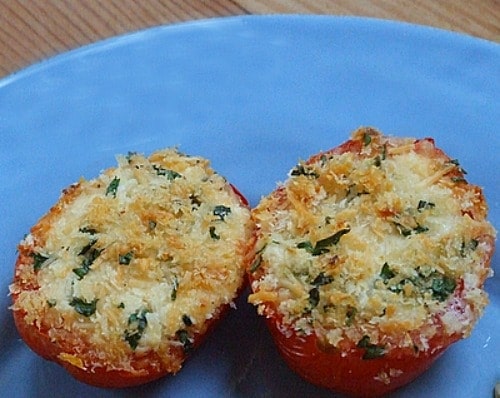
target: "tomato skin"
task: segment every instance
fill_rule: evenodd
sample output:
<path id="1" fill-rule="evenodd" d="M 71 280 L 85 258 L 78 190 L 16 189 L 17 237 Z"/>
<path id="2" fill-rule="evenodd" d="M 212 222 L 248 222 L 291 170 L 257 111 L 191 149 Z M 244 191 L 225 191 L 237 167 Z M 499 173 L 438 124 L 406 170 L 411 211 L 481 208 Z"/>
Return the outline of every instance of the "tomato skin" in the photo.
<path id="1" fill-rule="evenodd" d="M 268 316 L 266 320 L 268 328 L 281 355 L 289 367 L 307 381 L 313 384 L 353 397 L 380 397 L 409 383 L 429 368 L 432 364 L 448 347 L 457 338 L 447 341 L 431 341 L 429 351 L 416 353 L 410 348 L 403 349 L 398 348 L 390 351 L 382 357 L 373 359 L 363 359 L 364 349 L 354 347 L 342 352 L 337 349 L 325 347 L 315 335 L 300 335 L 283 324 L 277 316 Z"/>
<path id="2" fill-rule="evenodd" d="M 72 347 L 72 351 L 53 342 L 49 336 L 48 331 L 39 328 L 33 324 L 28 324 L 24 318 L 26 314 L 22 311 L 14 311 L 13 316 L 19 334 L 28 347 L 37 354 L 47 360 L 55 362 L 63 367 L 76 379 L 87 384 L 104 388 L 119 388 L 137 386 L 157 379 L 167 375 L 176 373 L 162 366 L 162 360 L 156 352 L 150 352 L 144 356 L 131 358 L 131 363 L 135 371 L 108 369 L 104 366 L 94 365 L 92 369 L 81 368 L 64 359 L 62 352 L 78 357 L 77 350 L 85 351 L 85 347 Z M 206 330 L 201 334 L 194 334 L 192 351 L 201 345 L 230 309 L 230 305 L 223 305 L 215 316 L 206 322 Z M 170 351 L 170 355 L 175 356 L 183 363 L 190 354 L 179 347 Z"/>

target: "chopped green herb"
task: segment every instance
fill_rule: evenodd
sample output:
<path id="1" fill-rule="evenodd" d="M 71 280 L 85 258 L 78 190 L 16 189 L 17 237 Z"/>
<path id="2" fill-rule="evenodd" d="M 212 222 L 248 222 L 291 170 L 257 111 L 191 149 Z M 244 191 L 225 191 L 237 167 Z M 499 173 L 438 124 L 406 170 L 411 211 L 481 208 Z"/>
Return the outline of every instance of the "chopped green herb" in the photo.
<path id="1" fill-rule="evenodd" d="M 119 255 L 119 264 L 124 265 L 129 265 L 133 257 L 133 252 L 130 251 L 125 254 L 121 255 Z"/>
<path id="2" fill-rule="evenodd" d="M 176 332 L 176 336 L 178 340 L 182 343 L 184 351 L 185 352 L 187 353 L 191 351 L 194 347 L 194 345 L 193 341 L 189 336 L 189 334 L 187 330 L 181 329 Z"/>
<path id="3" fill-rule="evenodd" d="M 261 255 L 257 255 L 254 260 L 252 264 L 251 263 L 250 272 L 252 273 L 256 271 L 260 266 L 262 261 L 262 257 Z"/>
<path id="4" fill-rule="evenodd" d="M 336 232 L 336 233 L 324 239 L 317 241 L 315 246 L 312 246 L 311 242 L 307 241 L 301 242 L 297 244 L 297 248 L 304 249 L 308 252 L 315 256 L 323 254 L 329 252 L 330 250 L 328 247 L 338 244 L 341 237 L 351 231 L 349 228 L 345 228 Z"/>
<path id="5" fill-rule="evenodd" d="M 462 242 L 461 248 L 460 250 L 460 254 L 462 257 L 466 257 L 469 252 L 475 251 L 479 243 L 479 241 L 475 239 L 473 239 L 468 242 Z"/>
<path id="6" fill-rule="evenodd" d="M 371 135 L 365 132 L 363 135 L 363 142 L 364 146 L 368 146 L 371 142 L 372 140 Z"/>
<path id="7" fill-rule="evenodd" d="M 116 197 L 118 186 L 119 186 L 120 180 L 119 178 L 115 176 L 108 186 L 106 190 L 105 196 L 110 195 L 111 195 L 114 197 Z"/>
<path id="8" fill-rule="evenodd" d="M 89 317 L 96 312 L 96 304 L 98 300 L 99 299 L 94 299 L 88 303 L 85 299 L 81 298 L 73 297 L 69 304 L 71 306 L 75 309 L 76 312 L 84 316 Z"/>
<path id="9" fill-rule="evenodd" d="M 290 175 L 293 176 L 298 176 L 302 175 L 308 177 L 316 178 L 319 177 L 318 173 L 312 169 L 308 168 L 301 164 L 300 164 L 291 170 Z"/>
<path id="10" fill-rule="evenodd" d="M 362 358 L 365 360 L 369 360 L 379 358 L 385 356 L 385 347 L 370 343 L 370 338 L 366 335 L 358 342 L 357 347 L 365 350 Z"/>
<path id="11" fill-rule="evenodd" d="M 418 234 L 423 233 L 428 231 L 429 229 L 428 227 L 422 226 L 417 223 L 416 227 L 414 227 L 410 228 L 402 224 L 397 222 L 393 222 L 394 224 L 397 228 L 400 234 L 404 236 L 409 236 L 413 234 Z"/>
<path id="12" fill-rule="evenodd" d="M 424 210 L 426 210 L 431 209 L 435 207 L 435 204 L 431 202 L 428 202 L 424 200 L 420 200 L 418 204 L 417 209 L 420 213 L 421 212 Z"/>
<path id="13" fill-rule="evenodd" d="M 433 277 L 431 285 L 432 294 L 434 298 L 442 302 L 451 294 L 453 293 L 456 287 L 456 283 L 454 279 L 450 278 L 445 275 L 438 275 Z"/>
<path id="14" fill-rule="evenodd" d="M 49 308 L 51 308 L 55 306 L 57 302 L 56 301 L 55 299 L 49 299 L 47 300 L 46 301 L 46 302 Z"/>
<path id="15" fill-rule="evenodd" d="M 126 154 L 125 158 L 129 164 L 130 164 L 133 157 L 137 155 L 137 152 L 132 151 L 128 151 L 127 156 Z"/>
<path id="16" fill-rule="evenodd" d="M 93 228 L 89 227 L 83 227 L 78 230 L 83 233 L 87 233 L 91 235 L 95 235 L 97 232 L 97 230 Z"/>
<path id="17" fill-rule="evenodd" d="M 188 327 L 193 325 L 193 323 L 191 319 L 187 314 L 183 314 L 182 316 L 182 320 L 185 325 L 188 326 Z"/>
<path id="18" fill-rule="evenodd" d="M 224 221 L 226 216 L 228 216 L 231 212 L 231 208 L 223 205 L 216 205 L 213 211 L 213 215 L 214 215 L 220 218 L 221 221 Z"/>
<path id="19" fill-rule="evenodd" d="M 466 183 L 466 179 L 462 177 L 453 177 L 451 178 L 452 182 L 457 183 Z"/>
<path id="20" fill-rule="evenodd" d="M 145 309 L 141 309 L 130 315 L 128 320 L 128 324 L 129 328 L 125 331 L 124 336 L 125 340 L 129 343 L 130 347 L 134 350 L 136 349 L 141 338 L 147 326 L 147 321 L 146 314 L 151 311 Z"/>
<path id="21" fill-rule="evenodd" d="M 104 249 L 98 249 L 93 247 L 97 241 L 96 239 L 92 239 L 79 253 L 79 256 L 83 256 L 83 259 L 80 268 L 74 268 L 72 271 L 77 275 L 80 280 L 86 275 L 87 275 L 91 268 L 91 266 Z"/>
<path id="22" fill-rule="evenodd" d="M 320 272 L 316 278 L 312 281 L 312 285 L 316 286 L 316 287 L 329 284 L 333 282 L 334 278 L 333 277 L 329 275 L 325 275 L 325 273 L 324 272 Z"/>
<path id="23" fill-rule="evenodd" d="M 220 235 L 218 235 L 215 231 L 215 227 L 213 226 L 212 225 L 209 229 L 209 233 L 211 238 L 215 240 L 219 240 L 220 239 Z"/>
<path id="24" fill-rule="evenodd" d="M 126 308 L 125 307 L 125 304 L 123 302 L 119 302 L 121 303 L 117 306 L 117 308 L 122 309 Z"/>
<path id="25" fill-rule="evenodd" d="M 162 168 L 161 166 L 153 165 L 153 169 L 155 170 L 157 175 L 162 176 L 166 176 L 167 180 L 172 181 L 177 178 L 181 178 L 183 176 L 177 172 L 173 170 Z"/>
<path id="26" fill-rule="evenodd" d="M 467 174 L 466 170 L 465 170 L 461 167 L 458 159 L 453 159 L 449 161 L 449 163 L 454 165 L 457 166 L 458 170 L 463 174 Z"/>
<path id="27" fill-rule="evenodd" d="M 316 286 L 309 291 L 309 296 L 308 301 L 311 309 L 316 307 L 318 304 L 320 300 L 320 293 L 318 288 Z"/>
<path id="28" fill-rule="evenodd" d="M 380 274 L 380 275 L 384 281 L 386 281 L 393 278 L 396 275 L 387 262 L 385 262 L 382 267 Z"/>
<path id="29" fill-rule="evenodd" d="M 153 231 L 156 227 L 157 225 L 156 221 L 152 220 L 151 219 L 148 223 L 148 227 L 149 231 Z"/>
<path id="30" fill-rule="evenodd" d="M 31 258 L 32 256 L 34 261 L 33 264 L 34 271 L 39 271 L 37 270 L 41 269 L 44 264 L 49 258 L 49 257 L 36 252 L 31 254 Z"/>

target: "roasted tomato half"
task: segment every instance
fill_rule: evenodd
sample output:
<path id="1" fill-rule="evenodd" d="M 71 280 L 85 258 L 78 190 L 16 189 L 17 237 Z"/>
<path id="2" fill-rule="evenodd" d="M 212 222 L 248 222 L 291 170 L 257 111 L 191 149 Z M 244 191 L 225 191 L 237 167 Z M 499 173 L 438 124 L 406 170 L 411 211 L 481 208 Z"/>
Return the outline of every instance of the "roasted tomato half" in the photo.
<path id="1" fill-rule="evenodd" d="M 490 274 L 490 262 L 494 247 L 495 231 L 486 218 L 487 208 L 481 189 L 465 180 L 465 172 L 458 162 L 436 147 L 432 139 L 397 138 L 384 136 L 374 128 L 361 128 L 353 133 L 351 139 L 338 147 L 301 162 L 290 171 L 289 178 L 251 211 L 257 230 L 256 257 L 248 271 L 252 289 L 249 300 L 266 319 L 268 326 L 285 361 L 303 378 L 317 385 L 352 396 L 367 397 L 381 396 L 410 382 L 423 372 L 453 343 L 469 335 L 488 301 L 483 282 Z"/>

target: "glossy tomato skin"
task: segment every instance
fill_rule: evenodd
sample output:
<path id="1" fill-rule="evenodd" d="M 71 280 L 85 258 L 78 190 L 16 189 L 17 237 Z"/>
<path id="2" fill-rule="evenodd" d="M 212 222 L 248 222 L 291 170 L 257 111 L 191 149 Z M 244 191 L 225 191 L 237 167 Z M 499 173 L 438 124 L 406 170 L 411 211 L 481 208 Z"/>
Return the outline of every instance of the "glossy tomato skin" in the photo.
<path id="1" fill-rule="evenodd" d="M 325 346 L 315 335 L 300 335 L 283 324 L 277 316 L 271 316 L 266 319 L 267 325 L 281 355 L 290 368 L 310 383 L 353 397 L 380 397 L 409 383 L 429 368 L 432 364 L 446 349 L 452 341 L 431 341 L 429 351 L 416 353 L 411 349 L 394 349 L 381 357 L 370 359 L 364 359 L 365 349 L 353 347 L 346 351 L 341 351 L 332 347 Z"/>

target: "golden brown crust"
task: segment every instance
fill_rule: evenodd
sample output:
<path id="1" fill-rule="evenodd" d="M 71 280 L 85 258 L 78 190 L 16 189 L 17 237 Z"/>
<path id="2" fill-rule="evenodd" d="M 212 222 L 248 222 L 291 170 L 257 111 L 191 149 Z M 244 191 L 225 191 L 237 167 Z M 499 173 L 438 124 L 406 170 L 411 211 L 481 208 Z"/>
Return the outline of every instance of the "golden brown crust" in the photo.
<path id="1" fill-rule="evenodd" d="M 314 334 L 340 350 L 354 348 L 364 336 L 368 336 L 372 344 L 379 344 L 387 349 L 410 347 L 425 351 L 431 341 L 453 341 L 468 335 L 488 302 L 483 287 L 484 281 L 490 274 L 490 262 L 494 248 L 495 230 L 486 220 L 487 206 L 481 188 L 466 181 L 464 172 L 458 162 L 447 155 L 429 138 L 421 139 L 386 137 L 373 128 L 361 128 L 354 132 L 351 139 L 336 148 L 313 156 L 293 169 L 288 180 L 260 202 L 252 212 L 257 231 L 258 266 L 254 264 L 250 269 L 253 291 L 248 300 L 258 306 L 260 314 L 281 317 L 286 325 L 301 333 Z"/>
<path id="2" fill-rule="evenodd" d="M 104 387 L 122 387 L 139 384 L 179 371 L 189 352 L 198 346 L 227 310 L 241 290 L 245 280 L 245 268 L 253 256 L 254 234 L 247 202 L 234 188 L 212 170 L 205 159 L 186 156 L 170 149 L 154 153 L 148 158 L 135 154 L 120 158 L 118 167 L 107 170 L 95 180 L 79 182 L 64 190 L 60 200 L 44 215 L 20 244 L 14 279 L 11 290 L 15 323 L 23 340 L 39 355 L 60 364 L 81 381 Z"/>

